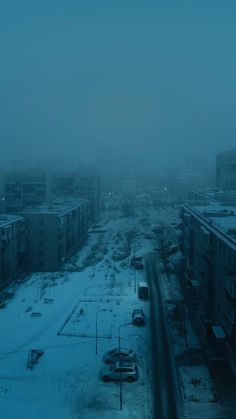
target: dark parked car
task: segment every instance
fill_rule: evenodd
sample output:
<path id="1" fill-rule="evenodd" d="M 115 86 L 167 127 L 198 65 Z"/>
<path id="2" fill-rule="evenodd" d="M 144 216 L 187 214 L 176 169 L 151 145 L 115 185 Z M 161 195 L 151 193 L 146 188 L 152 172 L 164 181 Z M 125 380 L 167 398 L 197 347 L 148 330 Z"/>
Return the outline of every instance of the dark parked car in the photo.
<path id="1" fill-rule="evenodd" d="M 144 269 L 143 260 L 144 259 L 140 256 L 133 256 L 131 259 L 131 266 L 135 269 L 140 270 Z"/>
<path id="2" fill-rule="evenodd" d="M 135 325 L 140 326 L 145 325 L 145 318 L 144 313 L 142 309 L 134 309 L 132 313 L 132 324 Z"/>
<path id="3" fill-rule="evenodd" d="M 139 282 L 138 287 L 138 294 L 139 298 L 143 299 L 147 299 L 149 295 L 149 293 L 148 284 L 145 282 Z"/>

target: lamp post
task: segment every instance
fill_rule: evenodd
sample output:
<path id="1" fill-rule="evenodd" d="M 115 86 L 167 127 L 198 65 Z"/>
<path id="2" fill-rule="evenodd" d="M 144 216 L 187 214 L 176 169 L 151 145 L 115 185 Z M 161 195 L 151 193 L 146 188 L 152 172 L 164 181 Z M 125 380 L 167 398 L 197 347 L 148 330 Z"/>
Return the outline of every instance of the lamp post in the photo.
<path id="1" fill-rule="evenodd" d="M 185 343 L 185 347 L 188 347 L 187 333 L 186 326 L 185 310 L 185 302 L 183 299 L 182 312 L 183 328 L 184 337 Z"/>
<path id="2" fill-rule="evenodd" d="M 96 348 L 96 356 L 98 353 L 98 313 L 103 311 L 104 312 L 107 310 L 105 309 L 98 309 L 96 312 L 95 327 L 95 332 Z"/>
<path id="3" fill-rule="evenodd" d="M 120 410 L 124 409 L 123 408 L 123 400 L 122 387 L 121 372 L 120 370 L 119 390 L 120 390 L 119 392 L 120 406 Z M 132 324 L 132 322 L 126 322 L 128 323 L 124 323 L 120 325 L 119 324 L 118 331 L 118 339 L 119 355 L 120 353 L 121 346 L 120 343 L 121 339 L 120 332 L 121 327 Z M 121 362 L 121 357 L 120 360 Z"/>
<path id="4" fill-rule="evenodd" d="M 134 268 L 134 291 L 136 294 L 136 268 Z M 135 241 L 136 237 L 134 239 L 134 259 L 135 261 L 136 253 L 136 248 L 135 243 L 136 245 Z"/>

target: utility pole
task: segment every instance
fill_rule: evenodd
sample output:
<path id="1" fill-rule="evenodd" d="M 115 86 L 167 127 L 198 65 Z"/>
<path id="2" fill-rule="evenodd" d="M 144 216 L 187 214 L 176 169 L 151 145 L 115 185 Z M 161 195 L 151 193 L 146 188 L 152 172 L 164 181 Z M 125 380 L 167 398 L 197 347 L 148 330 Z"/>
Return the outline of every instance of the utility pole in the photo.
<path id="1" fill-rule="evenodd" d="M 187 334 L 186 325 L 185 310 L 185 302 L 183 301 L 182 311 L 183 321 L 183 330 L 185 342 L 185 346 L 188 347 Z"/>
<path id="2" fill-rule="evenodd" d="M 137 289 L 136 282 L 137 282 L 136 279 L 136 269 L 134 266 L 134 291 L 136 294 L 136 287 Z M 133 255 L 135 261 L 136 253 L 136 233 L 135 231 L 134 242 L 134 253 Z"/>
<path id="3" fill-rule="evenodd" d="M 123 397 L 122 386 L 121 371 L 120 371 L 119 388 L 119 394 L 120 406 L 120 410 L 124 409 L 123 408 Z M 120 355 L 121 345 L 121 340 L 120 331 L 121 327 L 132 324 L 132 322 L 126 322 L 128 323 L 121 324 L 118 328 L 118 343 L 119 353 Z M 121 356 L 119 361 L 121 362 Z"/>

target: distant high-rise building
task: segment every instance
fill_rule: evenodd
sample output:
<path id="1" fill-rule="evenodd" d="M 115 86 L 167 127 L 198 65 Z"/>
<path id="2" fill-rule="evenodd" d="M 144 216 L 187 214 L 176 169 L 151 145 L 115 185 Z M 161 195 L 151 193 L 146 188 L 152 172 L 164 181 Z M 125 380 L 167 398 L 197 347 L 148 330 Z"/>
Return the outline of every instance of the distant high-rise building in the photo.
<path id="1" fill-rule="evenodd" d="M 97 155 L 96 170 L 99 176 L 100 182 L 100 189 L 102 193 L 107 193 L 115 191 L 118 187 L 117 182 L 118 172 L 117 168 L 118 164 L 117 153 L 111 148 L 107 146 L 103 146 L 97 150 Z"/>
<path id="2" fill-rule="evenodd" d="M 89 217 L 90 221 L 96 221 L 99 216 L 99 177 L 92 171 L 82 168 L 79 170 L 74 172 L 69 172 L 57 173 L 55 176 L 55 180 L 56 196 L 62 198 L 82 198 L 88 200 L 89 204 Z"/>
<path id="3" fill-rule="evenodd" d="M 118 176 L 120 188 L 121 193 L 123 194 L 124 186 L 124 181 L 131 180 L 135 181 L 136 185 L 135 188 L 137 192 L 143 192 L 144 182 L 144 161 L 141 159 L 137 159 L 136 155 L 127 152 L 120 155 L 118 161 Z"/>
<path id="4" fill-rule="evenodd" d="M 216 159 L 216 186 L 219 188 L 231 190 L 235 190 L 236 188 L 236 149 L 233 150 L 225 151 L 217 154 Z"/>
<path id="5" fill-rule="evenodd" d="M 6 212 L 11 212 L 18 211 L 25 207 L 30 206 L 30 207 L 39 205 L 43 203 L 48 203 L 53 200 L 54 196 L 54 188 L 53 179 L 52 175 L 46 172 L 38 170 L 29 170 L 21 172 L 15 171 L 5 173 L 4 178 L 4 203 Z"/>
<path id="6" fill-rule="evenodd" d="M 124 198 L 130 198 L 134 199 L 136 197 L 136 193 L 137 183 L 135 179 L 123 179 L 121 185 L 121 193 Z"/>

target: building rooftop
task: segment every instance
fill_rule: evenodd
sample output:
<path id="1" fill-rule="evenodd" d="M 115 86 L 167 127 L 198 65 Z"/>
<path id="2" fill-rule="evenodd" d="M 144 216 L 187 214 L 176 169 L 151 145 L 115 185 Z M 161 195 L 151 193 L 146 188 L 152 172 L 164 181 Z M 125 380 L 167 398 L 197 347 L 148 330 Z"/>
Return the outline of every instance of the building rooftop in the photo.
<path id="1" fill-rule="evenodd" d="M 14 222 L 18 221 L 22 221 L 23 219 L 23 217 L 17 215 L 7 214 L 0 214 L 0 228 L 4 227 Z"/>
<path id="2" fill-rule="evenodd" d="M 55 214 L 61 216 L 65 214 L 75 208 L 82 205 L 88 201 L 84 199 L 79 199 L 75 201 L 55 201 L 50 204 L 43 204 L 35 207 L 31 207 L 25 208 L 22 212 L 23 216 L 25 214 L 33 214 L 37 213 L 46 214 Z"/>
<path id="3" fill-rule="evenodd" d="M 197 216 L 199 216 L 205 224 L 208 229 L 214 231 L 216 235 L 221 235 L 221 239 L 229 242 L 235 246 L 236 244 L 236 205 L 232 206 L 225 206 L 219 203 L 209 203 L 211 204 L 193 205 L 184 205 Z"/>
<path id="4" fill-rule="evenodd" d="M 232 156 L 236 156 L 236 149 L 229 149 L 231 150 L 227 150 L 217 153 L 217 156 L 229 156 L 227 155 L 231 156 L 234 155 Z"/>
<path id="5" fill-rule="evenodd" d="M 236 202 L 236 191 L 234 190 L 222 190 L 218 188 L 206 188 L 202 189 L 194 189 L 190 191 L 190 201 L 195 200 L 196 202 L 197 198 L 198 198 L 208 202 L 212 201 L 213 202 L 223 203 L 228 202 L 226 203 L 230 205 L 231 201 L 233 206 Z"/>

